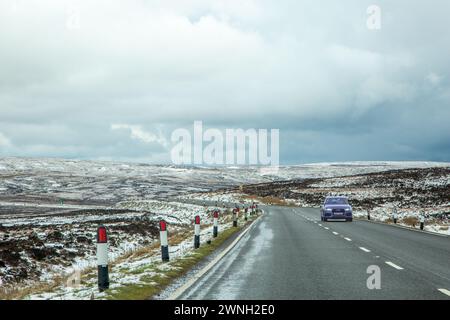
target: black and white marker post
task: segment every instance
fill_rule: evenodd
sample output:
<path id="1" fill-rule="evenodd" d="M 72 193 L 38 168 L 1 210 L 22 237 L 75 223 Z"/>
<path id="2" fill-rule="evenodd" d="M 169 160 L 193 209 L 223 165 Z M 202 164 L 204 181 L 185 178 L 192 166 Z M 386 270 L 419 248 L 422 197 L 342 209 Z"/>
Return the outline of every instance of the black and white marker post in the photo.
<path id="1" fill-rule="evenodd" d="M 398 223 L 397 222 L 397 213 L 396 209 L 394 209 L 393 216 L 394 224 Z"/>
<path id="2" fill-rule="evenodd" d="M 423 230 L 424 228 L 425 217 L 424 214 L 421 214 L 420 217 L 420 230 Z"/>
<path id="3" fill-rule="evenodd" d="M 194 248 L 196 249 L 200 247 L 200 216 L 198 215 L 196 216 L 195 217 L 195 223 L 194 228 L 195 233 L 194 238 Z"/>
<path id="4" fill-rule="evenodd" d="M 245 211 L 245 221 L 249 220 L 248 219 L 248 209 L 246 206 Z"/>
<path id="5" fill-rule="evenodd" d="M 237 227 L 237 209 L 234 209 L 233 212 L 233 227 Z"/>
<path id="6" fill-rule="evenodd" d="M 166 221 L 162 220 L 160 222 L 160 240 L 162 257 L 162 261 L 164 262 L 169 261 L 169 251 L 168 242 L 167 225 Z"/>
<path id="7" fill-rule="evenodd" d="M 218 218 L 219 214 L 217 210 L 215 212 L 214 210 L 213 217 L 213 236 L 214 238 L 218 236 Z"/>
<path id="8" fill-rule="evenodd" d="M 109 283 L 108 260 L 108 243 L 106 227 L 100 226 L 97 231 L 97 254 L 98 276 L 98 287 L 100 292 L 101 292 L 109 288 Z"/>
<path id="9" fill-rule="evenodd" d="M 370 211 L 367 211 L 367 219 L 370 220 L 371 220 L 370 213 Z"/>

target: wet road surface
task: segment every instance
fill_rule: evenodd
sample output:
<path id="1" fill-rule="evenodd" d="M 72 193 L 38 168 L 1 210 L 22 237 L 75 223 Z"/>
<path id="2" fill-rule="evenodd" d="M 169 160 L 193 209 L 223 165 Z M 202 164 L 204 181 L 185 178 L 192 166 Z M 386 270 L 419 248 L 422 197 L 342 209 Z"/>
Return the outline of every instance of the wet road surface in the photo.
<path id="1" fill-rule="evenodd" d="M 450 238 L 407 230 L 391 226 L 362 221 L 346 222 L 321 222 L 319 210 L 311 208 L 265 207 L 265 214 L 256 222 L 231 251 L 226 254 L 215 266 L 179 297 L 181 299 L 450 299 Z M 372 273 L 368 273 L 368 268 L 373 270 L 374 266 L 380 270 L 380 289 L 368 289 L 367 282 Z"/>

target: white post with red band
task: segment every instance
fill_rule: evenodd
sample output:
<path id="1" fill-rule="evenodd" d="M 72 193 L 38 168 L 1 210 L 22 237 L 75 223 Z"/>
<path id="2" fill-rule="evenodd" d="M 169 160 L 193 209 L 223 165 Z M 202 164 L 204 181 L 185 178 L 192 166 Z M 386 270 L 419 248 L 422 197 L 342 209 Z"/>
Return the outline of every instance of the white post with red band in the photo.
<path id="1" fill-rule="evenodd" d="M 219 214 L 217 209 L 215 212 L 214 210 L 213 219 L 213 237 L 217 237 L 218 233 L 218 220 Z"/>
<path id="2" fill-rule="evenodd" d="M 195 231 L 194 240 L 194 248 L 196 249 L 200 247 L 200 216 L 198 215 L 195 216 L 194 233 Z"/>
<path id="3" fill-rule="evenodd" d="M 98 277 L 98 287 L 100 292 L 101 292 L 109 288 L 109 282 L 108 259 L 108 243 L 106 227 L 100 226 L 97 231 L 97 255 Z"/>
<path id="4" fill-rule="evenodd" d="M 160 240 L 162 257 L 162 261 L 169 261 L 169 251 L 168 242 L 167 225 L 166 221 L 162 220 L 160 222 Z"/>

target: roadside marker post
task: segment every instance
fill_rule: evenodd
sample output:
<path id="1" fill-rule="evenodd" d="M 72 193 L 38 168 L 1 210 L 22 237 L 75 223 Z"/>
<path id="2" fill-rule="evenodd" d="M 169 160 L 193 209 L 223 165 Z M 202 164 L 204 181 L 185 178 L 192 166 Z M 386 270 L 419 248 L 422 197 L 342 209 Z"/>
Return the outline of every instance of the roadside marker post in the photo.
<path id="1" fill-rule="evenodd" d="M 425 218 L 423 214 L 420 216 L 420 230 L 423 230 L 424 228 L 424 226 Z"/>
<path id="2" fill-rule="evenodd" d="M 167 227 L 167 223 L 165 220 L 161 220 L 160 223 L 160 241 L 161 247 L 162 261 L 164 262 L 169 261 L 169 251 L 168 240 Z"/>
<path id="3" fill-rule="evenodd" d="M 398 218 L 397 213 L 396 209 L 394 209 L 393 216 L 394 224 L 398 223 L 397 222 L 397 216 Z"/>
<path id="4" fill-rule="evenodd" d="M 194 248 L 196 249 L 200 247 L 200 216 L 198 215 L 195 216 L 194 233 L 195 231 L 194 240 Z"/>
<path id="5" fill-rule="evenodd" d="M 370 211 L 367 211 L 367 219 L 370 220 L 371 220 L 370 213 Z"/>
<path id="6" fill-rule="evenodd" d="M 100 292 L 109 289 L 109 282 L 108 259 L 108 240 L 106 227 L 100 226 L 97 230 L 97 255 L 98 277 L 98 287 Z"/>
<path id="7" fill-rule="evenodd" d="M 217 209 L 215 212 L 214 210 L 213 217 L 213 236 L 214 238 L 218 236 L 218 217 L 219 215 Z"/>
<path id="8" fill-rule="evenodd" d="M 237 221 L 237 211 L 235 208 L 233 211 L 233 227 L 237 227 L 238 226 Z"/>

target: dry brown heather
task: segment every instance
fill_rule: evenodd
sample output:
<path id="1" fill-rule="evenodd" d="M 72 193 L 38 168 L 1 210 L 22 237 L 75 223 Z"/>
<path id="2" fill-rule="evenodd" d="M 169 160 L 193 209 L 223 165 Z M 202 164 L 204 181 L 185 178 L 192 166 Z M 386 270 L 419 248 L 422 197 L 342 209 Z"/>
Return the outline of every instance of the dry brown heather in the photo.
<path id="1" fill-rule="evenodd" d="M 101 216 L 109 214 L 104 209 L 100 214 L 99 210 L 78 210 L 70 213 L 78 215 L 89 214 L 99 214 L 98 220 L 48 225 L 32 224 L 8 226 L 0 226 L 0 267 L 8 267 L 0 269 L 0 276 L 3 282 L 3 286 L 16 286 L 28 282 L 36 282 L 42 274 L 48 267 L 55 266 L 70 267 L 77 257 L 85 258 L 95 256 L 95 233 L 99 224 L 104 223 Z M 107 220 L 110 246 L 118 246 L 119 238 L 124 236 L 131 237 L 142 236 L 141 246 L 147 246 L 159 237 L 157 222 L 147 219 L 145 215 L 140 217 Z"/>

